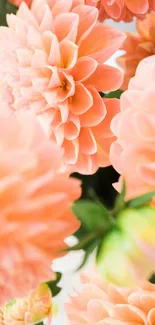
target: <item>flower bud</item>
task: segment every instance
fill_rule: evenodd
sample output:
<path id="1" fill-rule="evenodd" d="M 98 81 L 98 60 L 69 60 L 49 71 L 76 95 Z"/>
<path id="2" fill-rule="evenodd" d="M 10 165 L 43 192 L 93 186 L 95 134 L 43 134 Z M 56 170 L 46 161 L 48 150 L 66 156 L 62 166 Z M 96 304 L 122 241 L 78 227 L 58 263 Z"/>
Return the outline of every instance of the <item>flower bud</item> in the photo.
<path id="1" fill-rule="evenodd" d="M 97 266 L 102 276 L 109 281 L 115 284 L 126 286 L 129 285 L 133 285 L 138 282 L 150 277 L 155 269 L 155 208 L 147 207 L 136 209 L 126 209 L 117 215 L 116 229 L 110 232 L 103 241 L 97 257 Z"/>

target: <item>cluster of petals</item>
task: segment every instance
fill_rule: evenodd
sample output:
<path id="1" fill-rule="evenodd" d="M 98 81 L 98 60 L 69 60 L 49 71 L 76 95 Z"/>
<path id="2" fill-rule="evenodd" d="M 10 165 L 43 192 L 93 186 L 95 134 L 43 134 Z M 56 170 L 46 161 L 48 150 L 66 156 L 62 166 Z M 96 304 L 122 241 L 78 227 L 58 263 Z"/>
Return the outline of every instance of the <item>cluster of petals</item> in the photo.
<path id="1" fill-rule="evenodd" d="M 64 150 L 64 163 L 82 173 L 87 174 L 95 172 L 99 166 L 106 166 L 110 164 L 109 157 L 109 148 L 114 139 L 113 135 L 110 129 L 110 122 L 112 118 L 118 111 L 118 101 L 114 99 L 105 101 L 99 96 L 99 91 L 108 92 L 118 89 L 122 83 L 122 73 L 117 69 L 104 64 L 121 45 L 125 37 L 123 33 L 109 26 L 105 26 L 97 23 L 98 15 L 98 9 L 92 6 L 85 5 L 83 0 L 53 0 L 48 3 L 44 0 L 34 0 L 30 10 L 23 1 L 16 16 L 12 14 L 7 16 L 8 27 L 0 27 L 0 45 L 1 49 L 0 58 L 1 91 L 0 96 L 2 100 L 8 102 L 13 111 L 30 109 L 38 115 L 44 129 L 48 136 L 57 142 Z"/>
<path id="2" fill-rule="evenodd" d="M 146 57 L 150 56 L 154 54 L 155 54 L 155 49 L 154 45 L 155 39 L 155 13 L 149 13 L 144 20 L 138 20 L 137 18 L 137 29 L 138 33 L 137 34 L 131 33 L 127 33 L 127 36 L 123 44 L 122 49 L 123 50 L 125 50 L 125 54 L 118 58 L 118 62 L 120 66 L 124 71 L 124 79 L 123 83 L 121 87 L 124 90 L 126 90 L 128 86 L 130 79 L 135 76 L 136 69 L 140 61 Z"/>
<path id="3" fill-rule="evenodd" d="M 39 323 L 46 318 L 48 318 L 48 324 L 50 325 L 51 323 L 52 305 L 52 297 L 51 292 L 47 285 L 45 284 L 40 284 L 35 290 L 30 292 L 28 296 L 26 298 L 18 299 L 11 300 L 10 302 L 0 308 L 0 325 L 28 325 L 37 324 Z"/>
<path id="4" fill-rule="evenodd" d="M 61 255 L 66 246 L 64 242 L 65 238 L 75 232 L 79 226 L 79 222 L 73 214 L 70 209 L 74 200 L 78 199 L 81 193 L 80 183 L 77 179 L 70 178 L 68 173 L 63 171 L 61 167 L 62 153 L 57 144 L 47 139 L 35 116 L 31 116 L 31 112 L 24 112 L 19 114 L 18 118 L 8 112 L 7 114 L 1 114 L 0 141 L 0 217 L 1 224 L 0 241 L 0 283 L 1 291 L 0 300 L 1 304 L 14 297 L 20 297 L 36 286 L 41 282 L 47 281 L 54 277 L 50 267 L 53 260 Z M 1 112 L 6 111 L 7 108 L 1 104 Z"/>
<path id="5" fill-rule="evenodd" d="M 81 292 L 75 296 L 71 297 L 70 303 L 66 304 L 66 309 L 68 316 L 68 324 L 71 325 L 127 325 L 131 324 L 138 325 L 155 325 L 155 285 L 148 282 L 141 285 L 141 287 L 123 289 L 119 287 L 103 282 L 96 273 L 91 276 L 83 276 L 83 286 Z"/>
<path id="6" fill-rule="evenodd" d="M 121 21 L 130 22 L 133 18 L 135 16 L 142 19 L 149 12 L 155 10 L 155 0 L 104 0 L 85 0 L 86 4 L 92 5 L 98 8 L 99 10 L 99 17 L 100 21 L 102 21 L 107 18 L 111 18 L 115 20 L 116 21 Z"/>
<path id="7" fill-rule="evenodd" d="M 120 101 L 120 113 L 116 116 L 114 118 L 111 126 L 113 131 L 117 138 L 116 142 L 111 146 L 111 162 L 114 167 L 122 176 L 125 179 L 127 187 L 127 199 L 129 199 L 155 190 L 155 113 L 155 109 L 154 105 L 155 99 L 155 56 L 151 56 L 141 61 L 137 69 L 135 77 L 131 79 L 128 89 L 122 95 Z M 121 186 L 121 181 L 115 186 L 119 190 Z"/>

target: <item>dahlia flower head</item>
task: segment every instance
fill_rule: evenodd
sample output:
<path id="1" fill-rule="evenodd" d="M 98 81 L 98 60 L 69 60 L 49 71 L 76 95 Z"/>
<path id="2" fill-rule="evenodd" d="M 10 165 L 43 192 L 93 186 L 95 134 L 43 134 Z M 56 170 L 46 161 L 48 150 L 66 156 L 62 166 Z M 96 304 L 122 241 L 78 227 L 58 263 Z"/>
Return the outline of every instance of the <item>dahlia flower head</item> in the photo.
<path id="1" fill-rule="evenodd" d="M 149 13 L 151 14 L 147 14 L 146 19 L 142 20 L 137 19 L 136 25 L 137 27 L 137 34 L 133 33 L 126 33 L 127 36 L 123 44 L 122 49 L 123 50 L 125 50 L 125 54 L 124 54 L 117 59 L 117 61 L 120 66 L 124 71 L 124 78 L 123 83 L 121 87 L 121 89 L 126 90 L 128 87 L 129 82 L 131 78 L 135 76 L 136 69 L 140 61 L 144 59 L 144 58 L 155 54 L 154 41 L 155 43 L 155 13 Z"/>
<path id="2" fill-rule="evenodd" d="M 103 281 L 99 278 L 97 274 L 94 274 L 88 277 L 87 275 L 82 276 L 83 284 L 81 292 L 77 293 L 76 296 L 71 297 L 70 302 L 66 305 L 66 309 L 68 317 L 68 324 L 71 325 L 127 325 L 131 324 L 138 325 L 155 325 L 155 285 L 148 282 L 144 283 L 139 287 L 131 288 L 121 288 L 107 283 Z"/>
<path id="3" fill-rule="evenodd" d="M 121 45 L 125 37 L 123 33 L 111 27 L 97 24 L 98 12 L 96 8 L 84 5 L 84 0 L 53 0 L 48 3 L 44 0 L 34 0 L 30 9 L 22 3 L 16 16 L 12 14 L 7 16 L 8 27 L 0 27 L 0 44 L 1 48 L 0 61 L 0 75 L 2 75 L 2 81 L 0 97 L 9 104 L 13 111 L 30 109 L 37 114 L 46 133 L 52 139 L 64 150 L 63 160 L 66 166 L 73 167 L 73 170 L 86 174 L 94 173 L 100 166 L 106 166 L 110 164 L 109 157 L 109 149 L 111 144 L 115 139 L 110 129 L 110 122 L 112 118 L 118 111 L 118 101 L 114 99 L 105 101 L 99 96 L 99 91 L 107 92 L 118 89 L 122 83 L 122 73 L 117 69 L 103 64 Z"/>
<path id="4" fill-rule="evenodd" d="M 34 325 L 39 323 L 45 319 L 46 318 L 48 318 L 48 324 L 50 325 L 51 323 L 52 309 L 52 297 L 51 292 L 47 285 L 43 283 L 42 283 L 33 291 L 31 291 L 27 297 L 20 299 L 14 299 L 0 308 L 0 325 L 14 325 L 18 324 L 23 325 Z"/>
<path id="5" fill-rule="evenodd" d="M 97 7 L 99 10 L 99 20 L 102 21 L 107 18 L 111 18 L 115 20 L 115 21 L 119 21 L 124 20 L 122 21 L 128 22 L 132 21 L 133 17 L 135 16 L 139 18 L 143 19 L 147 13 L 153 10 L 155 10 L 155 0 L 104 0 L 85 0 L 86 4 L 88 4 Z"/>
<path id="6" fill-rule="evenodd" d="M 120 99 L 120 113 L 113 118 L 111 127 L 114 133 L 117 138 L 116 142 L 111 145 L 111 162 L 115 169 L 119 172 L 126 182 L 127 192 L 126 198 L 129 199 L 136 197 L 155 190 L 155 113 L 154 103 L 155 99 L 155 56 L 151 56 L 141 61 L 137 69 L 135 77 L 130 81 L 128 90 L 123 93 Z M 121 186 L 121 178 L 118 183 L 114 185 L 116 189 L 120 190 Z"/>
<path id="7" fill-rule="evenodd" d="M 79 222 L 70 210 L 72 204 L 74 200 L 78 199 L 81 193 L 80 184 L 78 180 L 70 178 L 68 173 L 63 171 L 61 165 L 62 153 L 57 144 L 47 139 L 35 116 L 31 116 L 31 112 L 23 112 L 17 117 L 9 113 L 0 115 L 1 124 L 0 133 L 0 216 L 1 223 L 0 244 L 0 285 L 1 289 L 0 302 L 2 304 L 14 297 L 21 297 L 30 290 L 34 288 L 41 282 L 48 281 L 55 278 L 55 276 L 51 269 L 51 264 L 54 259 L 63 255 L 62 251 L 66 248 L 64 240 L 78 229 Z M 1 104 L 1 112 L 6 111 L 6 107 Z"/>

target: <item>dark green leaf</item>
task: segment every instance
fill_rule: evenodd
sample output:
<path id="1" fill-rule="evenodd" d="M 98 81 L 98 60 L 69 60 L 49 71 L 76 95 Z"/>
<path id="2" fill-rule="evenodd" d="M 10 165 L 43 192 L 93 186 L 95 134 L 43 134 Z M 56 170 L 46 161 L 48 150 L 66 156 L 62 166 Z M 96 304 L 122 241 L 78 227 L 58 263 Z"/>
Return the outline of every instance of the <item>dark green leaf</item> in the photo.
<path id="1" fill-rule="evenodd" d="M 117 214 L 117 213 L 121 211 L 125 207 L 125 203 L 126 189 L 125 181 L 123 181 L 122 189 L 121 193 L 116 196 L 115 204 L 114 213 L 116 216 Z"/>
<path id="2" fill-rule="evenodd" d="M 36 323 L 36 325 L 44 325 L 44 323 L 42 322 L 38 322 L 40 323 Z"/>
<path id="3" fill-rule="evenodd" d="M 98 245 L 100 241 L 98 238 L 94 238 L 96 239 L 93 239 L 91 243 L 89 243 L 89 245 L 87 249 L 85 250 L 85 254 L 82 262 L 77 270 L 78 271 L 85 265 L 92 252 L 93 252 Z"/>
<path id="4" fill-rule="evenodd" d="M 149 281 L 150 282 L 154 284 L 155 284 L 155 272 L 151 277 Z"/>
<path id="5" fill-rule="evenodd" d="M 104 230 L 107 230 L 107 226 L 109 229 L 110 224 L 109 213 L 107 209 L 102 205 L 100 205 L 94 202 L 87 200 L 83 200 L 76 202 L 73 206 L 73 211 L 86 228 L 89 231 L 96 234 L 97 233 L 103 233 Z"/>
<path id="6" fill-rule="evenodd" d="M 83 237 L 85 237 L 90 233 L 82 223 L 81 225 L 77 232 L 75 234 L 74 232 L 74 236 L 80 241 Z"/>
<path id="7" fill-rule="evenodd" d="M 150 203 L 153 197 L 154 195 L 155 197 L 155 191 L 152 191 L 152 192 L 144 194 L 144 195 L 138 197 L 127 202 L 127 206 L 133 208 L 137 208 L 139 207 L 147 204 Z"/>
<path id="8" fill-rule="evenodd" d="M 58 295 L 61 290 L 61 289 L 58 285 L 59 281 L 60 282 L 62 275 L 61 273 L 57 272 L 56 275 L 56 280 L 51 281 L 47 282 L 46 282 L 52 293 L 53 298 L 54 297 Z"/>
<path id="9" fill-rule="evenodd" d="M 112 92 L 109 93 L 104 96 L 106 98 L 116 98 L 120 99 L 120 97 L 123 92 L 123 91 L 119 89 L 119 90 Z"/>
<path id="10" fill-rule="evenodd" d="M 92 239 L 93 241 L 95 237 L 94 236 L 92 233 L 88 233 L 87 235 L 80 240 L 80 242 L 73 246 L 66 249 L 65 251 L 69 252 L 70 251 L 75 251 L 83 249 L 85 250 L 87 246 L 88 247 L 90 243 L 91 241 L 92 243 Z"/>

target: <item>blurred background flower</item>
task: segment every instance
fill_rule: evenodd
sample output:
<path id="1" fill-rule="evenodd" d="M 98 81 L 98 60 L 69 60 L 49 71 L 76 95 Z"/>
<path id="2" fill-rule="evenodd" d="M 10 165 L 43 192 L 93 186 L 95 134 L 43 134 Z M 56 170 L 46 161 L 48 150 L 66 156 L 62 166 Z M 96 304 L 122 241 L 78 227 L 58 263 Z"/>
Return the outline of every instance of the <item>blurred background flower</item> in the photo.
<path id="1" fill-rule="evenodd" d="M 80 183 L 77 179 L 70 178 L 68 173 L 64 172 L 61 167 L 62 153 L 61 149 L 53 142 L 48 140 L 45 136 L 36 118 L 29 113 L 21 113 L 17 118 L 8 113 L 3 114 L 7 108 L 1 103 L 0 152 L 0 217 L 1 223 L 0 244 L 0 282 L 1 294 L 0 298 L 1 304 L 11 298 L 22 296 L 29 290 L 36 287 L 40 282 L 49 280 L 55 276 L 51 270 L 51 263 L 53 259 L 63 255 L 62 251 L 66 246 L 64 242 L 65 238 L 75 232 L 78 228 L 80 224 L 70 209 L 73 201 L 79 198 L 81 193 Z"/>
<path id="2" fill-rule="evenodd" d="M 130 81 L 128 90 L 123 93 L 120 100 L 121 112 L 112 120 L 112 129 L 117 140 L 111 147 L 111 162 L 114 167 L 122 176 L 126 180 L 127 194 L 127 199 L 128 199 L 153 191 L 155 188 L 155 118 L 154 111 L 155 89 L 155 56 L 151 56 L 141 61 L 137 69 L 135 77 Z M 115 189 L 120 190 L 121 186 L 121 179 L 120 182 L 115 184 Z"/>
<path id="3" fill-rule="evenodd" d="M 134 16 L 138 16 L 140 18 L 144 18 L 144 15 L 148 12 L 155 9 L 155 1 L 153 0 L 124 0 L 85 0 L 87 4 L 92 5 L 93 5 L 99 9 L 100 14 L 99 18 L 101 21 L 107 18 L 111 18 L 117 21 L 121 21 L 122 20 L 128 22 L 132 20 Z"/>
<path id="4" fill-rule="evenodd" d="M 131 324 L 140 325 L 138 324 L 149 325 L 154 325 L 155 319 L 155 285 L 146 282 L 139 287 L 133 289 L 129 288 L 123 289 L 119 287 L 109 284 L 101 280 L 96 273 L 91 276 L 82 276 L 83 281 L 83 285 L 82 290 L 70 299 L 70 303 L 66 304 L 66 309 L 68 316 L 68 324 L 85 325 L 94 325 L 100 324 L 117 325 L 121 324 L 126 325 Z"/>
<path id="5" fill-rule="evenodd" d="M 126 90 L 128 87 L 129 82 L 131 78 L 135 76 L 136 69 L 140 61 L 146 57 L 150 56 L 154 54 L 155 54 L 155 48 L 154 44 L 155 40 L 155 12 L 148 14 L 144 20 L 139 20 L 138 18 L 136 23 L 137 29 L 138 34 L 134 33 L 130 33 L 128 32 L 126 33 L 127 37 L 124 42 L 121 50 L 125 50 L 125 54 L 124 54 L 117 59 L 117 61 L 122 69 L 124 70 L 124 81 L 122 87 L 121 85 L 121 89 Z"/>
<path id="6" fill-rule="evenodd" d="M 13 110 L 30 109 L 39 115 L 42 125 L 49 137 L 55 140 L 64 150 L 64 161 L 67 165 L 72 166 L 73 170 L 85 174 L 95 173 L 99 166 L 106 166 L 110 165 L 109 156 L 109 150 L 114 138 L 110 130 L 110 122 L 112 118 L 118 111 L 118 103 L 116 99 L 104 102 L 98 92 L 103 91 L 107 92 L 118 89 L 122 83 L 122 74 L 118 69 L 102 64 L 112 56 L 121 45 L 124 39 L 124 33 L 109 26 L 97 24 L 98 12 L 96 8 L 84 5 L 77 6 L 76 1 L 55 1 L 50 4 L 42 1 L 34 0 L 30 11 L 25 3 L 21 3 L 17 16 L 11 15 L 7 17 L 9 28 L 0 27 L 0 36 L 1 51 L 0 56 L 0 72 L 3 77 L 1 88 L 1 98 L 9 103 Z"/>
<path id="7" fill-rule="evenodd" d="M 40 284 L 34 291 L 30 292 L 28 296 L 22 299 L 14 299 L 12 300 L 8 303 L 0 308 L 0 324 L 3 325 L 16 325 L 14 324 L 27 325 L 39 324 L 46 318 L 48 318 L 48 325 L 52 324 L 51 323 L 52 309 L 52 297 L 51 292 L 47 285 L 45 284 Z"/>

